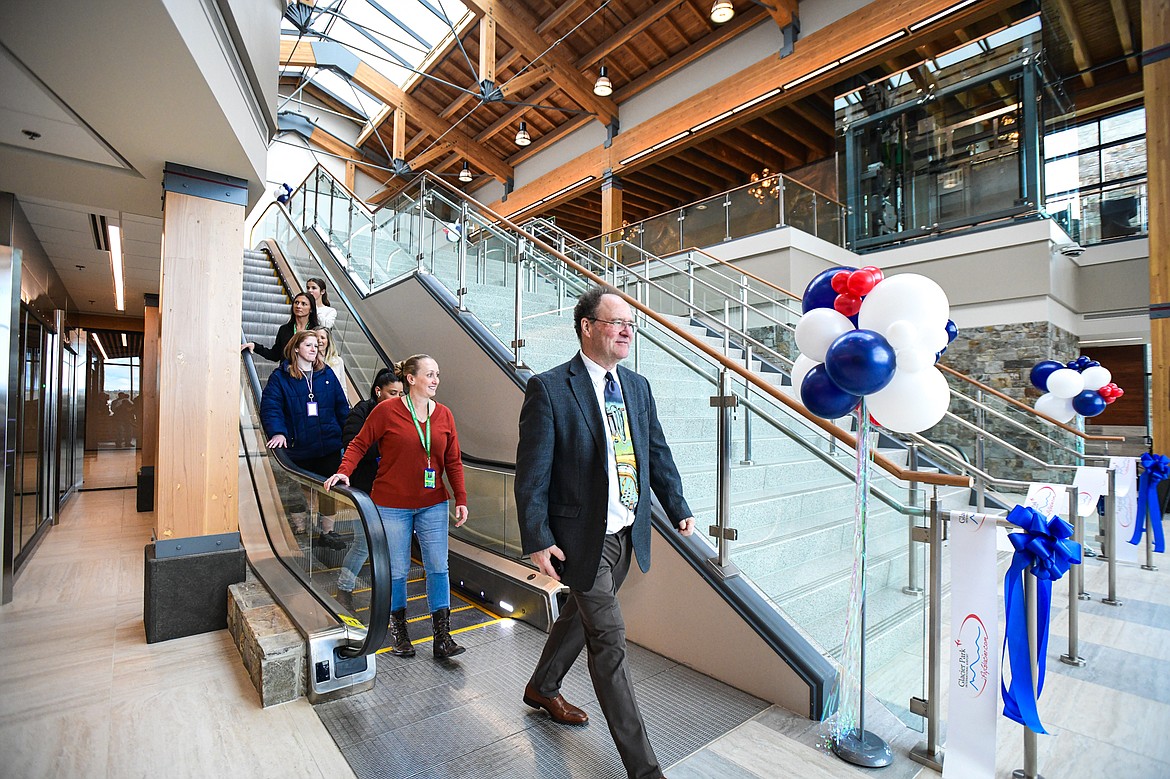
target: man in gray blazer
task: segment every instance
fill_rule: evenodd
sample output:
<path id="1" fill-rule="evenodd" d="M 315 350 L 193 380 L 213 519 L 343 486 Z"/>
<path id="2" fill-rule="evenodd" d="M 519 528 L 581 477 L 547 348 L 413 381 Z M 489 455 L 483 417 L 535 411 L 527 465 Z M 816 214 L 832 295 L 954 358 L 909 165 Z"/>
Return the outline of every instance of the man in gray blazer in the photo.
<path id="1" fill-rule="evenodd" d="M 582 294 L 573 312 L 581 352 L 568 362 L 529 379 L 520 417 L 515 489 L 523 551 L 543 573 L 567 584 L 571 594 L 553 627 L 522 700 L 528 705 L 544 709 L 559 723 L 585 725 L 587 713 L 567 702 L 559 692 L 562 680 L 583 648 L 587 648 L 592 681 L 612 736 L 630 779 L 656 779 L 663 774 L 648 740 L 625 659 L 625 628 L 617 597 L 634 552 L 643 571 L 649 570 L 652 492 L 683 536 L 693 533 L 694 521 L 682 493 L 681 479 L 661 429 L 649 384 L 643 376 L 617 365 L 629 354 L 635 326 L 632 310 L 615 289 L 596 286 Z"/>

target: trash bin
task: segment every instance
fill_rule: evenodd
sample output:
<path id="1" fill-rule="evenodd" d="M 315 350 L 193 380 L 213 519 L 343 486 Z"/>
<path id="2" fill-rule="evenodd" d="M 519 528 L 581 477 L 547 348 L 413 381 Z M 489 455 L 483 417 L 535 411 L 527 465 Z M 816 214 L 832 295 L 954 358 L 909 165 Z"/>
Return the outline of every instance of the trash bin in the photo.
<path id="1" fill-rule="evenodd" d="M 146 512 L 153 511 L 154 507 L 154 487 L 155 481 L 154 466 L 143 466 L 138 470 L 137 479 L 137 512 Z"/>

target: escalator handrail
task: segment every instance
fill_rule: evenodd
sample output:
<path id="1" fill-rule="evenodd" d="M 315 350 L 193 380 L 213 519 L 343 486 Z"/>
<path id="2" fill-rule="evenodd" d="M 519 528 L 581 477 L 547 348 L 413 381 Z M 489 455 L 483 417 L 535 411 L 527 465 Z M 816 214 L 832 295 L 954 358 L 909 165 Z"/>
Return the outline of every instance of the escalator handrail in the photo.
<path id="1" fill-rule="evenodd" d="M 348 658 L 373 654 L 386 643 L 391 607 L 391 579 L 388 541 L 375 504 L 366 493 L 358 489 L 338 484 L 331 489 L 351 501 L 357 510 L 367 541 L 371 571 L 371 595 L 370 616 L 361 645 L 348 646 L 339 651 Z M 283 470 L 301 481 L 309 482 L 324 489 L 324 481 L 317 475 L 297 466 L 283 448 L 269 449 L 270 456 Z M 253 356 L 249 350 L 243 350 L 241 354 L 248 382 L 258 408 L 262 398 L 262 391 Z M 300 573 L 277 555 L 294 574 Z M 263 431 L 263 421 L 258 422 L 266 441 L 268 436 Z M 314 591 L 310 585 L 306 585 L 309 592 Z"/>

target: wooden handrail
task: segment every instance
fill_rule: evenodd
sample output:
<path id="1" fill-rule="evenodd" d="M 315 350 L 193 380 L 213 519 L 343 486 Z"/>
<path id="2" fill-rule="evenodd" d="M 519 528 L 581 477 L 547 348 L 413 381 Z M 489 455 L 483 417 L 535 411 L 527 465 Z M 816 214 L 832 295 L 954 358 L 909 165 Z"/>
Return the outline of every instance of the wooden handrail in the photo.
<path id="1" fill-rule="evenodd" d="M 994 396 L 1026 413 L 1039 417 L 1057 427 L 1087 441 L 1100 442 L 1123 442 L 1127 439 L 1123 436 L 1092 435 L 1053 418 L 1016 399 L 1011 397 L 948 366 L 941 364 L 935 364 L 939 369 L 957 379 L 968 383 Z M 729 266 L 737 272 L 798 301 L 803 299 L 799 296 L 773 283 L 747 271 L 740 269 L 732 263 L 717 257 L 698 247 L 690 247 L 679 252 L 697 252 L 722 265 Z"/>
<path id="2" fill-rule="evenodd" d="M 644 305 L 619 290 L 619 295 L 630 305 L 643 313 L 659 325 L 755 387 L 761 392 L 770 396 L 829 435 L 852 448 L 856 448 L 857 440 L 855 436 L 826 420 L 812 414 L 802 405 L 793 400 L 772 385 L 766 382 Z M 509 219 L 496 213 L 478 201 L 460 191 L 426 170 L 422 176 L 473 204 L 484 213 L 517 232 L 528 236 L 529 240 L 584 277 L 598 284 L 609 285 L 606 281 L 540 239 L 529 234 Z M 883 470 L 903 481 L 944 486 L 969 487 L 972 482 L 969 476 L 912 471 L 902 468 L 878 452 L 873 452 L 873 459 Z"/>

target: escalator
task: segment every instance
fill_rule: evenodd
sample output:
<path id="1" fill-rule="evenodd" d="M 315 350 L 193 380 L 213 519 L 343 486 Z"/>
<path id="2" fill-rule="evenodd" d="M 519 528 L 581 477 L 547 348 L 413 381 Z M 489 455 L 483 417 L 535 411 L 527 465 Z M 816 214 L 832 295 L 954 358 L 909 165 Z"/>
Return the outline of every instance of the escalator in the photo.
<path id="1" fill-rule="evenodd" d="M 354 695 L 336 696 L 337 687 L 319 684 L 311 696 L 324 723 L 359 776 L 544 776 L 554 763 L 557 776 L 598 776 L 620 771 L 620 762 L 604 727 L 585 728 L 569 745 L 555 724 L 522 704 L 519 697 L 546 638 L 543 628 L 556 616 L 558 584 L 544 579 L 527 566 L 489 550 L 493 536 L 501 549 L 512 543 L 488 523 L 491 502 L 510 500 L 510 467 L 466 458 L 473 527 L 479 518 L 476 546 L 452 537 L 452 631 L 469 651 L 452 661 L 434 662 L 428 650 L 429 621 L 421 566 L 413 567 L 408 577 L 408 619 L 418 654 L 415 658 L 376 657 L 386 640 L 365 627 L 386 625 L 389 593 L 379 596 L 380 582 L 390 582 L 383 555 L 374 554 L 359 574 L 352 610 L 336 601 L 336 580 L 342 552 L 314 546 L 311 532 L 298 535 L 288 518 L 304 486 L 310 486 L 309 521 L 325 509 L 320 480 L 296 470 L 282 453 L 266 453 L 254 413 L 262 390 L 252 357 L 245 353 L 246 379 L 241 425 L 246 434 L 250 478 L 258 484 L 265 539 L 245 538 L 250 555 L 266 543 L 279 550 L 269 569 L 281 563 L 289 581 L 281 601 L 299 626 L 315 617 L 318 627 L 308 626 L 311 674 L 325 662 L 332 675 L 349 670 L 331 647 L 316 647 L 326 635 L 359 651 L 378 680 L 371 687 L 368 674 L 345 676 Z M 707 677 L 671 659 L 639 647 L 630 646 L 630 663 L 648 726 L 663 765 L 673 764 L 767 708 L 768 702 Z M 263 338 L 263 301 L 273 301 L 269 318 L 286 318 L 288 293 L 298 290 L 297 252 L 307 249 L 285 235 L 281 252 L 272 243 L 248 255 L 249 272 L 244 295 L 246 338 Z M 370 519 L 368 499 L 361 491 L 342 489 L 340 505 L 332 510 L 341 536 L 350 544 Z M 583 659 L 566 679 L 565 694 L 601 721 Z M 363 326 L 347 306 L 350 342 Z M 281 580 L 269 570 L 261 575 L 271 588 Z M 371 367 L 347 353 L 346 365 Z M 385 546 L 370 534 L 370 550 Z M 380 352 L 376 342 L 362 346 Z"/>

